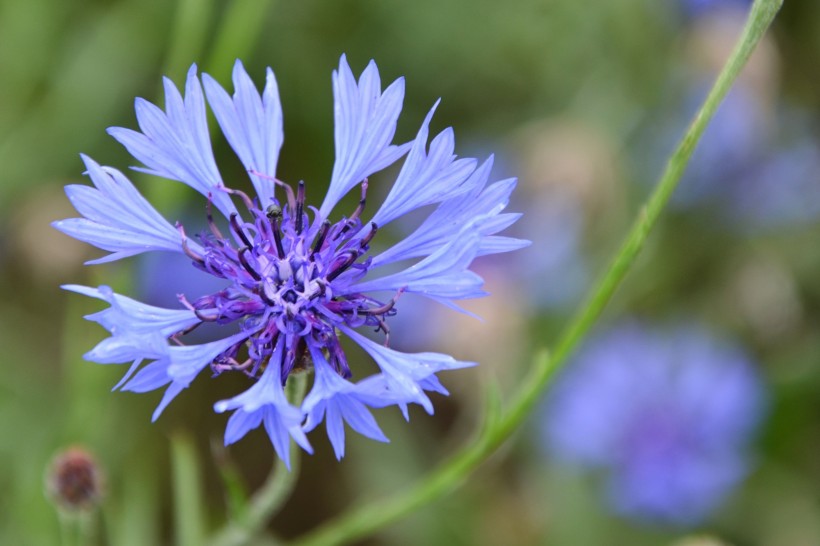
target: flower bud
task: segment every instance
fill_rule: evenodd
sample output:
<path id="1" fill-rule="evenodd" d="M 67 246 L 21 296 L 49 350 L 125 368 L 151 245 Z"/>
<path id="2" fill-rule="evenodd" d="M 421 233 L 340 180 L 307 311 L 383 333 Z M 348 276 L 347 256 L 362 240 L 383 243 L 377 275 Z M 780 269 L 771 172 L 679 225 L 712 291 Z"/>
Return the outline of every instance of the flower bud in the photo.
<path id="1" fill-rule="evenodd" d="M 46 478 L 46 488 L 49 498 L 60 508 L 70 512 L 89 511 L 99 505 L 103 495 L 103 473 L 95 457 L 85 449 L 81 447 L 73 446 L 59 452 L 52 461 L 47 471 Z"/>

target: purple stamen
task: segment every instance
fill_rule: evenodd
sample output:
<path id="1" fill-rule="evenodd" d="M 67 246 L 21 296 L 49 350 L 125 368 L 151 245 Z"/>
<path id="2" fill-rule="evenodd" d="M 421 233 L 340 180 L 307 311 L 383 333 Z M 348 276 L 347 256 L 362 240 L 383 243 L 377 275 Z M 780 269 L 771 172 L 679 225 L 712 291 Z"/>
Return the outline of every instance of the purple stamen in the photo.
<path id="1" fill-rule="evenodd" d="M 248 359 L 240 364 L 234 357 L 240 346 L 233 347 L 212 364 L 214 373 L 237 370 L 255 378 L 267 365 L 277 343 L 285 343 L 280 366 L 283 383 L 291 371 L 307 367 L 308 344 L 325 352 L 332 364 L 343 377 L 350 377 L 350 371 L 335 332 L 336 325 L 360 326 L 366 324 L 374 325 L 389 339 L 389 329 L 384 319 L 391 314 L 401 291 L 390 301 L 382 303 L 360 294 L 334 295 L 334 282 L 343 288 L 350 280 L 340 280 L 341 274 L 352 268 L 366 271 L 370 263 L 370 258 L 361 261 L 379 228 L 375 223 L 370 223 L 370 230 L 361 238 L 355 238 L 362 228 L 360 217 L 365 207 L 367 180 L 362 183 L 362 198 L 351 216 L 333 225 L 327 219 L 316 229 L 311 229 L 304 207 L 306 191 L 305 182 L 300 182 L 296 192 L 287 191 L 289 208 L 284 211 L 275 200 L 262 211 L 242 191 L 224 190 L 241 199 L 256 218 L 252 231 L 235 212 L 228 217 L 234 242 L 224 238 L 213 222 L 210 205 L 207 210 L 210 232 L 202 235 L 204 257 L 187 247 L 184 231 L 179 227 L 186 253 L 204 270 L 232 283 L 228 288 L 190 303 L 182 295 L 179 300 L 203 321 L 224 324 L 241 321 L 240 328 L 254 331 L 248 337 Z M 281 332 L 286 338 L 277 342 Z"/>
<path id="2" fill-rule="evenodd" d="M 242 228 L 239 224 L 238 219 L 238 214 L 235 212 L 231 213 L 229 221 L 231 227 L 236 236 L 239 237 L 246 247 L 252 247 L 253 245 L 250 241 Z"/>
<path id="3" fill-rule="evenodd" d="M 366 248 L 375 236 L 378 230 L 378 225 L 374 222 L 370 222 L 371 230 L 368 234 L 363 237 L 359 244 L 361 249 L 365 250 Z"/>
<path id="4" fill-rule="evenodd" d="M 240 190 L 231 189 L 231 188 L 222 187 L 221 189 L 230 195 L 238 195 L 245 205 L 248 211 L 253 211 L 257 209 L 252 199 L 244 192 Z"/>
<path id="5" fill-rule="evenodd" d="M 340 234 L 344 234 L 356 224 L 361 214 L 365 209 L 366 203 L 366 195 L 368 187 L 368 181 L 366 178 L 361 185 L 361 197 L 357 206 L 353 213 L 343 226 Z"/>
<path id="6" fill-rule="evenodd" d="M 224 238 L 221 232 L 218 228 L 214 220 L 212 212 L 212 194 L 208 193 L 208 198 L 206 202 L 206 215 L 210 231 L 217 239 L 222 239 Z"/>
<path id="7" fill-rule="evenodd" d="M 300 181 L 298 185 L 295 215 L 295 222 L 296 234 L 301 234 L 303 227 L 303 216 L 305 197 L 305 185 L 304 181 Z"/>
<path id="8" fill-rule="evenodd" d="M 273 235 L 278 258 L 282 260 L 285 256 L 285 252 L 281 238 L 280 227 L 281 214 L 274 216 L 273 225 Z"/>
<path id="9" fill-rule="evenodd" d="M 245 255 L 251 249 L 248 247 L 243 247 L 238 254 L 238 258 L 245 270 L 252 276 L 254 280 L 258 281 L 262 278 L 253 268 L 249 263 Z"/>
<path id="10" fill-rule="evenodd" d="M 310 255 L 310 259 L 313 260 L 316 253 L 321 251 L 323 245 L 331 224 L 329 220 L 325 220 L 322 224 L 321 228 Z"/>
<path id="11" fill-rule="evenodd" d="M 331 271 L 327 276 L 327 281 L 332 281 L 338 277 L 342 273 L 350 267 L 355 262 L 359 255 L 357 251 L 346 251 L 347 256 L 340 261 L 336 263 Z"/>
<path id="12" fill-rule="evenodd" d="M 188 239 L 183 226 L 178 222 L 176 226 L 181 238 L 181 245 L 185 254 L 193 260 L 201 265 L 204 264 L 204 258 L 189 248 Z"/>

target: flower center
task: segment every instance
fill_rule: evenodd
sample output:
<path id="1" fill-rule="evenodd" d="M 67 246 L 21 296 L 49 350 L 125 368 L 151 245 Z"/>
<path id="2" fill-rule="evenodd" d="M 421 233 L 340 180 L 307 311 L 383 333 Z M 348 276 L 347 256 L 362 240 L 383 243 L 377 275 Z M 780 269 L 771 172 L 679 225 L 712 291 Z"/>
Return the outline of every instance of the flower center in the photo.
<path id="1" fill-rule="evenodd" d="M 257 378 L 268 362 L 280 337 L 284 336 L 286 351 L 281 362 L 283 383 L 292 369 L 304 366 L 308 343 L 323 350 L 339 374 L 348 378 L 351 374 L 338 340 L 336 326 L 342 324 L 354 327 L 370 325 L 384 332 L 387 344 L 390 332 L 384 319 L 396 313 L 394 306 L 400 293 L 388 302 L 378 301 L 350 288 L 366 274 L 370 263 L 369 245 L 378 229 L 374 222 L 364 226 L 359 218 L 364 209 L 367 183 L 363 181 L 361 201 L 351 216 L 334 224 L 316 217 L 312 223 L 305 209 L 305 185 L 300 181 L 296 195 L 288 185 L 276 181 L 285 188 L 288 199 L 285 208 L 275 201 L 264 211 L 244 193 L 236 190 L 225 190 L 243 201 L 253 221 L 245 221 L 235 212 L 229 218 L 230 237 L 223 235 L 213 220 L 209 200 L 207 213 L 209 230 L 198 235 L 203 250 L 201 254 L 190 249 L 183 227 L 178 225 L 183 241 L 183 248 L 197 268 L 230 282 L 229 287 L 191 302 L 183 295 L 179 296 L 181 302 L 203 321 L 224 324 L 236 322 L 248 337 L 215 359 L 211 366 L 216 374 L 231 370 L 240 371 Z"/>

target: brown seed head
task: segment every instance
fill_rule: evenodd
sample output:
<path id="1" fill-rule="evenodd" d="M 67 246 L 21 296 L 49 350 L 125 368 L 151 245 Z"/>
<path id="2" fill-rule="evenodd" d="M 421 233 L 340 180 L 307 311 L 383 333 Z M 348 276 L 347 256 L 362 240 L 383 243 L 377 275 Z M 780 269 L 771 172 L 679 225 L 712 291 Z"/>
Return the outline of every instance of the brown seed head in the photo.
<path id="1" fill-rule="evenodd" d="M 74 446 L 59 452 L 52 461 L 46 474 L 46 486 L 49 497 L 61 508 L 70 511 L 86 511 L 95 508 L 101 501 L 103 494 L 103 475 L 99 465 L 93 455 L 83 448 Z"/>

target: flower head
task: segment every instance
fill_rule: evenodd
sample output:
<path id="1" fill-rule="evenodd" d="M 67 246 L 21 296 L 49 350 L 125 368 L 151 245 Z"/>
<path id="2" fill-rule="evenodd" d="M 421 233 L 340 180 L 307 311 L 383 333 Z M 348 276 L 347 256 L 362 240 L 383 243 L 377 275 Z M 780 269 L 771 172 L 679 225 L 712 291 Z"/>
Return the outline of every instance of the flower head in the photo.
<path id="1" fill-rule="evenodd" d="M 686 13 L 691 16 L 699 16 L 720 10 L 747 10 L 751 5 L 753 0 L 679 0 L 679 3 Z"/>
<path id="2" fill-rule="evenodd" d="M 546 406 L 547 427 L 544 432 L 548 448 L 557 458 L 592 468 L 604 469 L 608 477 L 609 497 L 615 509 L 628 516 L 668 524 L 691 525 L 705 518 L 743 477 L 748 467 L 748 445 L 762 414 L 763 394 L 761 382 L 748 358 L 740 349 L 717 339 L 700 328 L 689 326 L 669 331 L 654 330 L 635 323 L 619 326 L 590 341 L 578 356 L 574 367 L 562 376 Z"/>
<path id="3" fill-rule="evenodd" d="M 69 513 L 85 512 L 90 511 L 99 506 L 104 497 L 105 489 L 104 485 L 105 481 L 103 471 L 93 454 L 78 446 L 73 446 L 59 452 L 52 460 L 46 473 L 46 491 L 51 500 L 61 509 Z"/>
<path id="4" fill-rule="evenodd" d="M 112 253 L 93 262 L 109 261 L 149 251 L 171 251 L 188 256 L 192 266 L 221 280 L 224 288 L 209 294 L 180 294 L 180 309 L 164 309 L 146 305 L 103 288 L 65 287 L 108 302 L 112 307 L 91 316 L 112 334 L 85 357 L 98 363 L 133 363 L 121 383 L 122 389 L 140 392 L 168 387 L 154 417 L 207 366 L 213 374 L 240 373 L 248 377 L 248 390 L 215 405 L 216 412 L 232 411 L 224 439 L 229 444 L 263 424 L 279 456 L 288 461 L 289 437 L 309 452 L 311 448 L 305 434 L 324 420 L 337 457 L 344 453 L 344 422 L 366 437 L 387 441 L 367 408 L 397 405 L 405 411 L 409 403 L 418 403 L 432 414 L 432 404 L 424 391 L 446 392 L 435 375 L 440 371 L 472 365 L 438 353 L 404 354 L 389 348 L 389 318 L 398 311 L 400 297 L 423 296 L 458 309 L 453 300 L 483 296 L 482 279 L 468 268 L 476 257 L 525 247 L 529 242 L 497 235 L 519 216 L 502 212 L 516 183 L 512 179 L 488 184 L 492 157 L 482 164 L 455 156 L 453 130 L 446 129 L 427 142 L 434 105 L 412 143 L 392 145 L 405 88 L 401 78 L 382 91 L 376 64 L 371 62 L 357 81 L 343 56 L 333 75 L 336 157 L 326 196 L 318 209 L 308 205 L 306 183 L 289 185 L 277 179 L 276 168 L 283 140 L 282 117 L 276 81 L 270 68 L 261 96 L 238 61 L 234 67 L 232 97 L 207 74 L 199 78 L 194 65 L 188 73 L 184 98 L 170 81 L 165 81 L 166 109 L 138 98 L 136 109 L 140 131 L 114 127 L 109 132 L 145 166 L 136 169 L 184 183 L 205 196 L 206 229 L 193 236 L 182 224 L 171 225 L 140 194 L 122 173 L 83 157 L 94 187 L 73 184 L 65 190 L 82 217 L 55 222 L 55 228 Z M 206 119 L 206 98 L 224 135 L 249 173 L 255 197 L 225 186 L 213 157 Z M 373 252 L 380 229 L 412 210 L 433 205 L 433 211 L 413 233 L 391 247 Z M 372 217 L 367 218 L 368 177 L 406 156 L 395 183 Z M 379 371 L 356 383 L 340 341 L 348 336 L 374 358 Z M 284 387 L 291 375 L 313 369 L 313 386 L 301 404 L 287 399 Z M 226 337 L 200 345 L 187 344 L 184 335 L 204 322 L 224 326 Z M 335 217 L 336 203 L 357 186 L 360 200 L 350 215 Z M 384 346 L 357 333 L 361 326 L 383 332 Z M 225 217 L 226 223 L 214 218 L 214 208 Z"/>

